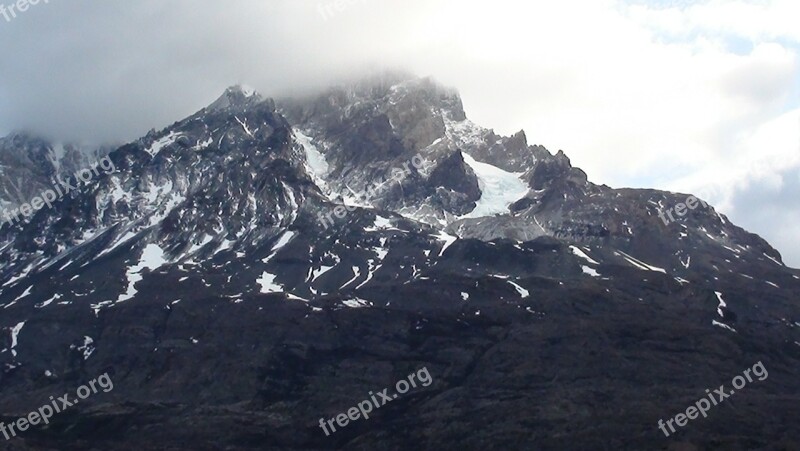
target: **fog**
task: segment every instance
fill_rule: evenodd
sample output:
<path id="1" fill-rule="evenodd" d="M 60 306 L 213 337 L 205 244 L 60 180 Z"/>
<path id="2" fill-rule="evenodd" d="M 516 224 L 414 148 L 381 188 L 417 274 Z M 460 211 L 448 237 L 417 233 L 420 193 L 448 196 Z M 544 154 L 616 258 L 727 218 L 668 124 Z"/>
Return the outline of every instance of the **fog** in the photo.
<path id="1" fill-rule="evenodd" d="M 59 140 L 92 143 L 132 140 L 153 128 L 161 128 L 209 104 L 229 85 L 246 82 L 268 96 L 303 94 L 341 80 L 388 68 L 407 70 L 461 90 L 469 118 L 506 135 L 524 128 L 530 140 L 556 151 L 562 148 L 596 183 L 700 192 L 739 224 L 769 239 L 795 266 L 800 266 L 800 246 L 791 235 L 800 216 L 795 200 L 800 172 L 800 33 L 794 22 L 800 15 L 800 7 L 793 1 L 624 1 L 606 0 L 550 2 L 423 0 L 283 0 L 191 1 L 49 0 L 6 19 L 0 14 L 0 133 L 26 129 Z"/>

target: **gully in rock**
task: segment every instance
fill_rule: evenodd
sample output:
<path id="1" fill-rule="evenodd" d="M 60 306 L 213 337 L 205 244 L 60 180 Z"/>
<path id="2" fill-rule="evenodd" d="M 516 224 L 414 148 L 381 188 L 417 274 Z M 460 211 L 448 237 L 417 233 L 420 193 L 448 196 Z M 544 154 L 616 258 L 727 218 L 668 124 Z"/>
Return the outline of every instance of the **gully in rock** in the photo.
<path id="1" fill-rule="evenodd" d="M 357 200 L 369 203 L 387 189 L 391 182 L 395 182 L 400 183 L 408 177 L 411 173 L 411 166 L 418 170 L 424 168 L 424 159 L 419 153 L 412 158 L 410 162 L 406 162 L 401 169 L 397 168 L 392 169 L 392 177 L 385 181 L 381 182 L 375 182 L 358 193 L 352 192 Z M 320 223 L 327 229 L 335 223 L 333 216 L 342 219 L 350 212 L 354 211 L 360 207 L 353 205 L 339 205 L 326 215 L 319 213 L 318 218 Z"/>

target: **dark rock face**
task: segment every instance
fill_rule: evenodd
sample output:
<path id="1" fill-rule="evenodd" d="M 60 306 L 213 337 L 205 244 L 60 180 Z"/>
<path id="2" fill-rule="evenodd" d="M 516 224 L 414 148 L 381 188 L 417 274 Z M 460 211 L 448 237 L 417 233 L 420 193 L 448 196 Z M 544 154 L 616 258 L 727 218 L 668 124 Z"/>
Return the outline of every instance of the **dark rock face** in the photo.
<path id="1" fill-rule="evenodd" d="M 474 209 L 482 194 L 475 173 L 464 160 L 462 153 L 457 151 L 440 163 L 432 172 L 428 180 L 428 185 L 432 187 L 442 201 L 442 208 L 447 211 L 451 211 L 457 215 L 465 215 Z"/>
<path id="2" fill-rule="evenodd" d="M 572 168 L 570 161 L 562 152 L 559 152 L 554 159 L 545 161 L 535 166 L 529 180 L 529 186 L 535 190 L 542 190 L 552 185 L 565 182 L 569 175 Z"/>
<path id="3" fill-rule="evenodd" d="M 110 153 L 117 170 L 77 189 L 20 226 L 0 228 L 0 422 L 9 423 L 107 372 L 115 386 L 0 444 L 0 449 L 26 450 L 409 449 L 798 449 L 800 330 L 800 271 L 784 267 L 776 250 L 705 205 L 666 225 L 658 212 L 686 199 L 686 195 L 594 185 L 564 154 L 529 145 L 523 132 L 506 139 L 467 121 L 458 94 L 429 81 L 388 74 L 304 99 L 265 100 L 245 87 L 232 87 L 207 109 Z M 667 420 L 760 361 L 769 372 L 667 439 L 658 428 L 658 420 Z M 329 436 L 318 426 L 424 367 L 434 382 L 414 389 Z M 50 143 L 4 139 L 9 150 L 44 156 Z M 466 217 L 488 196 L 505 203 L 496 215 Z M 520 184 L 528 194 L 499 196 Z M 385 185 L 365 197 L 357 194 L 376 183 Z M 11 166 L 45 171 L 4 157 Z"/>
<path id="4" fill-rule="evenodd" d="M 446 159 L 432 172 L 429 180 L 431 185 L 465 193 L 471 198 L 473 202 L 479 200 L 481 196 L 481 192 L 474 172 L 465 162 L 462 153 L 459 151 L 452 154 L 452 156 Z"/>

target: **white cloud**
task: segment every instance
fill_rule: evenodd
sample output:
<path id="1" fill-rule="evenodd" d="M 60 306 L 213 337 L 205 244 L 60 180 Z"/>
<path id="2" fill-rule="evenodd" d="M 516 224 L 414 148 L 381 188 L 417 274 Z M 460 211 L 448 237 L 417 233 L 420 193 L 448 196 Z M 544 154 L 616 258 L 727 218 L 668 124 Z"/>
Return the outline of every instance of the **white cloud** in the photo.
<path id="1" fill-rule="evenodd" d="M 669 8 L 657 9 L 643 5 L 635 5 L 630 8 L 631 16 L 636 20 L 658 30 L 676 37 L 680 36 L 689 37 L 694 34 L 738 35 L 756 41 L 783 39 L 800 43 L 800 30 L 797 26 L 797 17 L 800 17 L 800 3 L 793 0 L 753 1 L 730 0 L 714 0 L 705 2 L 684 2 L 691 4 L 678 5 Z"/>

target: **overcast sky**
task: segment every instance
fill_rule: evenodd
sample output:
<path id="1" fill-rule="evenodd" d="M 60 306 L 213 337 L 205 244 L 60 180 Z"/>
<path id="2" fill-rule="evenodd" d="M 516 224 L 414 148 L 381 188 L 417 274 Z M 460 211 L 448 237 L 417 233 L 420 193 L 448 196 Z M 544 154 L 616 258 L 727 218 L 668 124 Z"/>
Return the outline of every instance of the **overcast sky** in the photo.
<path id="1" fill-rule="evenodd" d="M 702 194 L 736 223 L 768 239 L 792 266 L 800 267 L 800 65 L 800 3 L 796 0 L 671 1 L 663 0 L 605 0 L 530 2 L 515 0 L 341 0 L 339 10 L 335 0 L 137 0 L 43 0 L 26 11 L 0 16 L 0 133 L 26 128 L 58 139 L 84 141 L 129 140 L 178 120 L 212 102 L 226 86 L 244 82 L 271 96 L 321 87 L 340 77 L 386 67 L 407 69 L 419 75 L 429 75 L 461 91 L 467 112 L 474 121 L 507 135 L 524 128 L 531 142 L 564 152 L 596 182 L 618 187 L 650 187 Z M 8 8 L 13 0 L 0 0 Z"/>

